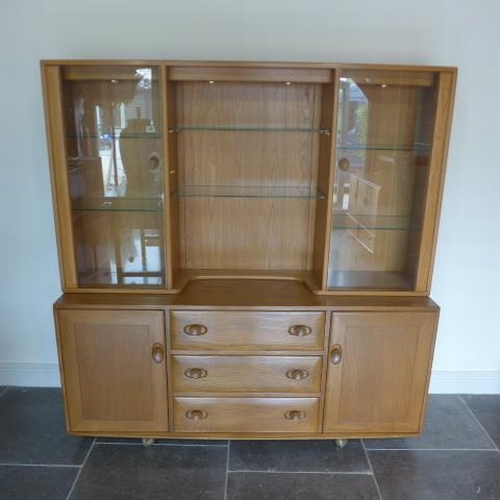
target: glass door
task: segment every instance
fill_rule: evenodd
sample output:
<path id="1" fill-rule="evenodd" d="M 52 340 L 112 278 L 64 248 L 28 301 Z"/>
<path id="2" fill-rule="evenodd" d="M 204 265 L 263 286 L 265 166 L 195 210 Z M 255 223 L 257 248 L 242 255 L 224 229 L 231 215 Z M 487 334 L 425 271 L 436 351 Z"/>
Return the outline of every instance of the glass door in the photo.
<path id="1" fill-rule="evenodd" d="M 437 80 L 433 72 L 366 70 L 346 70 L 341 72 L 337 127 L 336 169 L 333 210 L 333 229 L 331 235 L 328 289 L 362 289 L 415 290 L 422 240 L 422 228 L 428 181 L 436 110 Z"/>
<path id="2" fill-rule="evenodd" d="M 165 279 L 163 251 L 163 162 L 159 76 L 158 68 L 123 66 L 81 66 L 65 66 L 62 71 L 63 106 L 72 230 L 78 285 L 83 287 L 124 286 L 164 287 Z"/>

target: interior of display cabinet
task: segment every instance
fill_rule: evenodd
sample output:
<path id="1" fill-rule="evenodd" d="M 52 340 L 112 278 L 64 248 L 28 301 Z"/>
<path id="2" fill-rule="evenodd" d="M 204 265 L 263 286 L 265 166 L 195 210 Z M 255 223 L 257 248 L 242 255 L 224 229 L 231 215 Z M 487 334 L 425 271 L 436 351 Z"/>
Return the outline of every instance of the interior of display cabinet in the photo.
<path id="1" fill-rule="evenodd" d="M 316 81 L 314 73 L 307 74 L 311 81 L 293 81 L 294 74 L 273 75 L 268 81 L 269 74 L 235 73 L 228 75 L 216 69 L 202 71 L 204 79 L 200 81 L 200 72 L 189 73 L 189 69 L 181 74 L 172 70 L 170 84 L 169 142 L 176 168 L 170 171 L 171 200 L 175 200 L 173 225 L 178 233 L 178 257 L 175 268 L 178 283 L 198 277 L 228 277 L 295 278 L 320 283 L 323 263 L 325 229 L 317 230 L 318 220 L 326 220 L 330 156 L 323 151 L 331 149 L 332 114 L 330 109 L 333 86 L 330 72 L 319 71 L 320 81 Z"/>
<path id="2" fill-rule="evenodd" d="M 371 71 L 343 71 L 340 82 L 336 180 L 335 186 L 333 225 L 331 236 L 328 289 L 366 289 L 415 290 L 421 252 L 430 251 L 422 246 L 422 232 L 432 153 L 437 99 L 437 79 L 433 73 Z"/>
<path id="3" fill-rule="evenodd" d="M 161 287 L 165 285 L 164 247 L 162 126 L 158 68 L 125 66 L 77 66 L 64 66 L 62 73 L 64 127 L 72 232 L 78 284 L 82 287 Z"/>

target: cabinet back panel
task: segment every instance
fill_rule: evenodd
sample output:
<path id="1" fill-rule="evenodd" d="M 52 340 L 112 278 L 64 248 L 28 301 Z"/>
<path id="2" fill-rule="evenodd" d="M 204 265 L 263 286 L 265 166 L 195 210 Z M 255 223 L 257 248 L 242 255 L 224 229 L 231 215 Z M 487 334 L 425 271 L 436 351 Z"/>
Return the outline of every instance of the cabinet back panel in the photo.
<path id="1" fill-rule="evenodd" d="M 312 252 L 311 220 L 314 215 L 315 201 L 307 199 L 291 199 L 217 198 L 188 198 L 180 201 L 181 263 L 182 268 L 200 269 L 279 270 L 283 269 L 298 270 L 310 269 Z"/>
<path id="2" fill-rule="evenodd" d="M 315 199 L 294 198 L 293 190 L 305 191 L 307 196 L 316 196 L 321 92 L 320 84 L 298 83 L 284 83 L 178 82 L 176 86 L 177 107 L 176 111 L 178 146 L 179 189 L 201 189 L 201 196 L 179 199 L 180 268 L 255 270 L 285 269 L 302 270 L 311 268 L 314 242 Z M 251 189 L 254 197 L 240 196 L 217 198 L 216 190 L 220 188 Z M 276 199 L 271 193 L 274 189 L 282 194 L 284 188 L 289 193 Z M 211 196 L 203 196 L 203 188 L 211 190 Z M 263 188 L 262 198 L 258 198 L 258 188 Z"/>

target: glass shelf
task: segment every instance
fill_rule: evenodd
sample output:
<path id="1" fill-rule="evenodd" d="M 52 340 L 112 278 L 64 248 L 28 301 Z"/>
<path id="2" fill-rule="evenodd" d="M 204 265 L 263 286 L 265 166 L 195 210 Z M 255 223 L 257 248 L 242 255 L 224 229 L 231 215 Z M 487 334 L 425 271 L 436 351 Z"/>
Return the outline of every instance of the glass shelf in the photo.
<path id="1" fill-rule="evenodd" d="M 430 146 L 423 144 L 406 145 L 374 144 L 338 144 L 337 149 L 341 151 L 402 151 L 418 153 L 423 153 L 430 154 Z"/>
<path id="2" fill-rule="evenodd" d="M 394 215 L 369 215 L 353 214 L 345 212 L 341 213 L 334 213 L 333 229 L 353 229 L 361 227 L 365 229 L 394 230 L 409 230 L 410 226 L 410 216 Z"/>
<path id="3" fill-rule="evenodd" d="M 325 195 L 316 188 L 308 186 L 303 187 L 299 186 L 219 186 L 187 185 L 180 186 L 172 193 L 176 198 L 189 197 L 212 197 L 235 198 L 302 198 L 325 199 Z"/>
<path id="4" fill-rule="evenodd" d="M 331 130 L 327 129 L 317 128 L 293 127 L 267 126 L 241 126 L 221 125 L 219 126 L 175 126 L 169 128 L 169 133 L 187 131 L 233 131 L 240 132 L 238 131 L 249 132 L 287 132 L 310 133 L 316 133 L 330 135 Z"/>
<path id="5" fill-rule="evenodd" d="M 161 139 L 162 135 L 159 131 L 157 131 L 150 133 L 146 132 L 142 133 L 127 133 L 125 134 L 121 133 L 117 133 L 114 138 L 118 140 L 121 139 Z M 95 134 L 85 134 L 84 137 L 86 140 L 87 138 L 94 139 L 102 139 L 102 136 Z M 67 134 L 66 137 L 68 139 L 74 139 L 78 138 L 78 134 Z M 109 140 L 112 136 L 107 135 Z"/>
<path id="6" fill-rule="evenodd" d="M 154 213 L 162 211 L 163 207 L 162 199 L 158 197 L 154 198 L 139 198 L 117 197 L 102 197 L 98 198 L 87 198 L 76 201 L 72 205 L 72 209 L 75 211 L 86 212 L 149 212 Z"/>

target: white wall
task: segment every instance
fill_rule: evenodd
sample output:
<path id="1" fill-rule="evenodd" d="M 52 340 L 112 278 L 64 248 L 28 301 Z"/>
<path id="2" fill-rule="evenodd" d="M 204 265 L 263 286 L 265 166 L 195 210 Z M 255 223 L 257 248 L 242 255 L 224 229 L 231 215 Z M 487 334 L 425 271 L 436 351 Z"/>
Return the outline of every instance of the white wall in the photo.
<path id="1" fill-rule="evenodd" d="M 85 0 L 23 0 L 18 2 L 3 0 L 0 4 L 0 46 L 2 50 L 0 124 L 0 258 L 0 384 L 58 385 L 51 303 L 60 294 L 38 60 L 49 58 L 151 58 L 374 62 L 448 65 L 459 66 L 459 79 L 439 242 L 432 296 L 442 307 L 432 386 L 433 392 L 500 392 L 500 301 L 496 295 L 500 275 L 497 265 L 500 246 L 500 220 L 496 196 L 500 196 L 500 164 L 496 150 L 500 137 L 497 127 L 500 113 L 496 85 L 500 80 L 499 0 L 337 0 L 209 0 Z"/>

